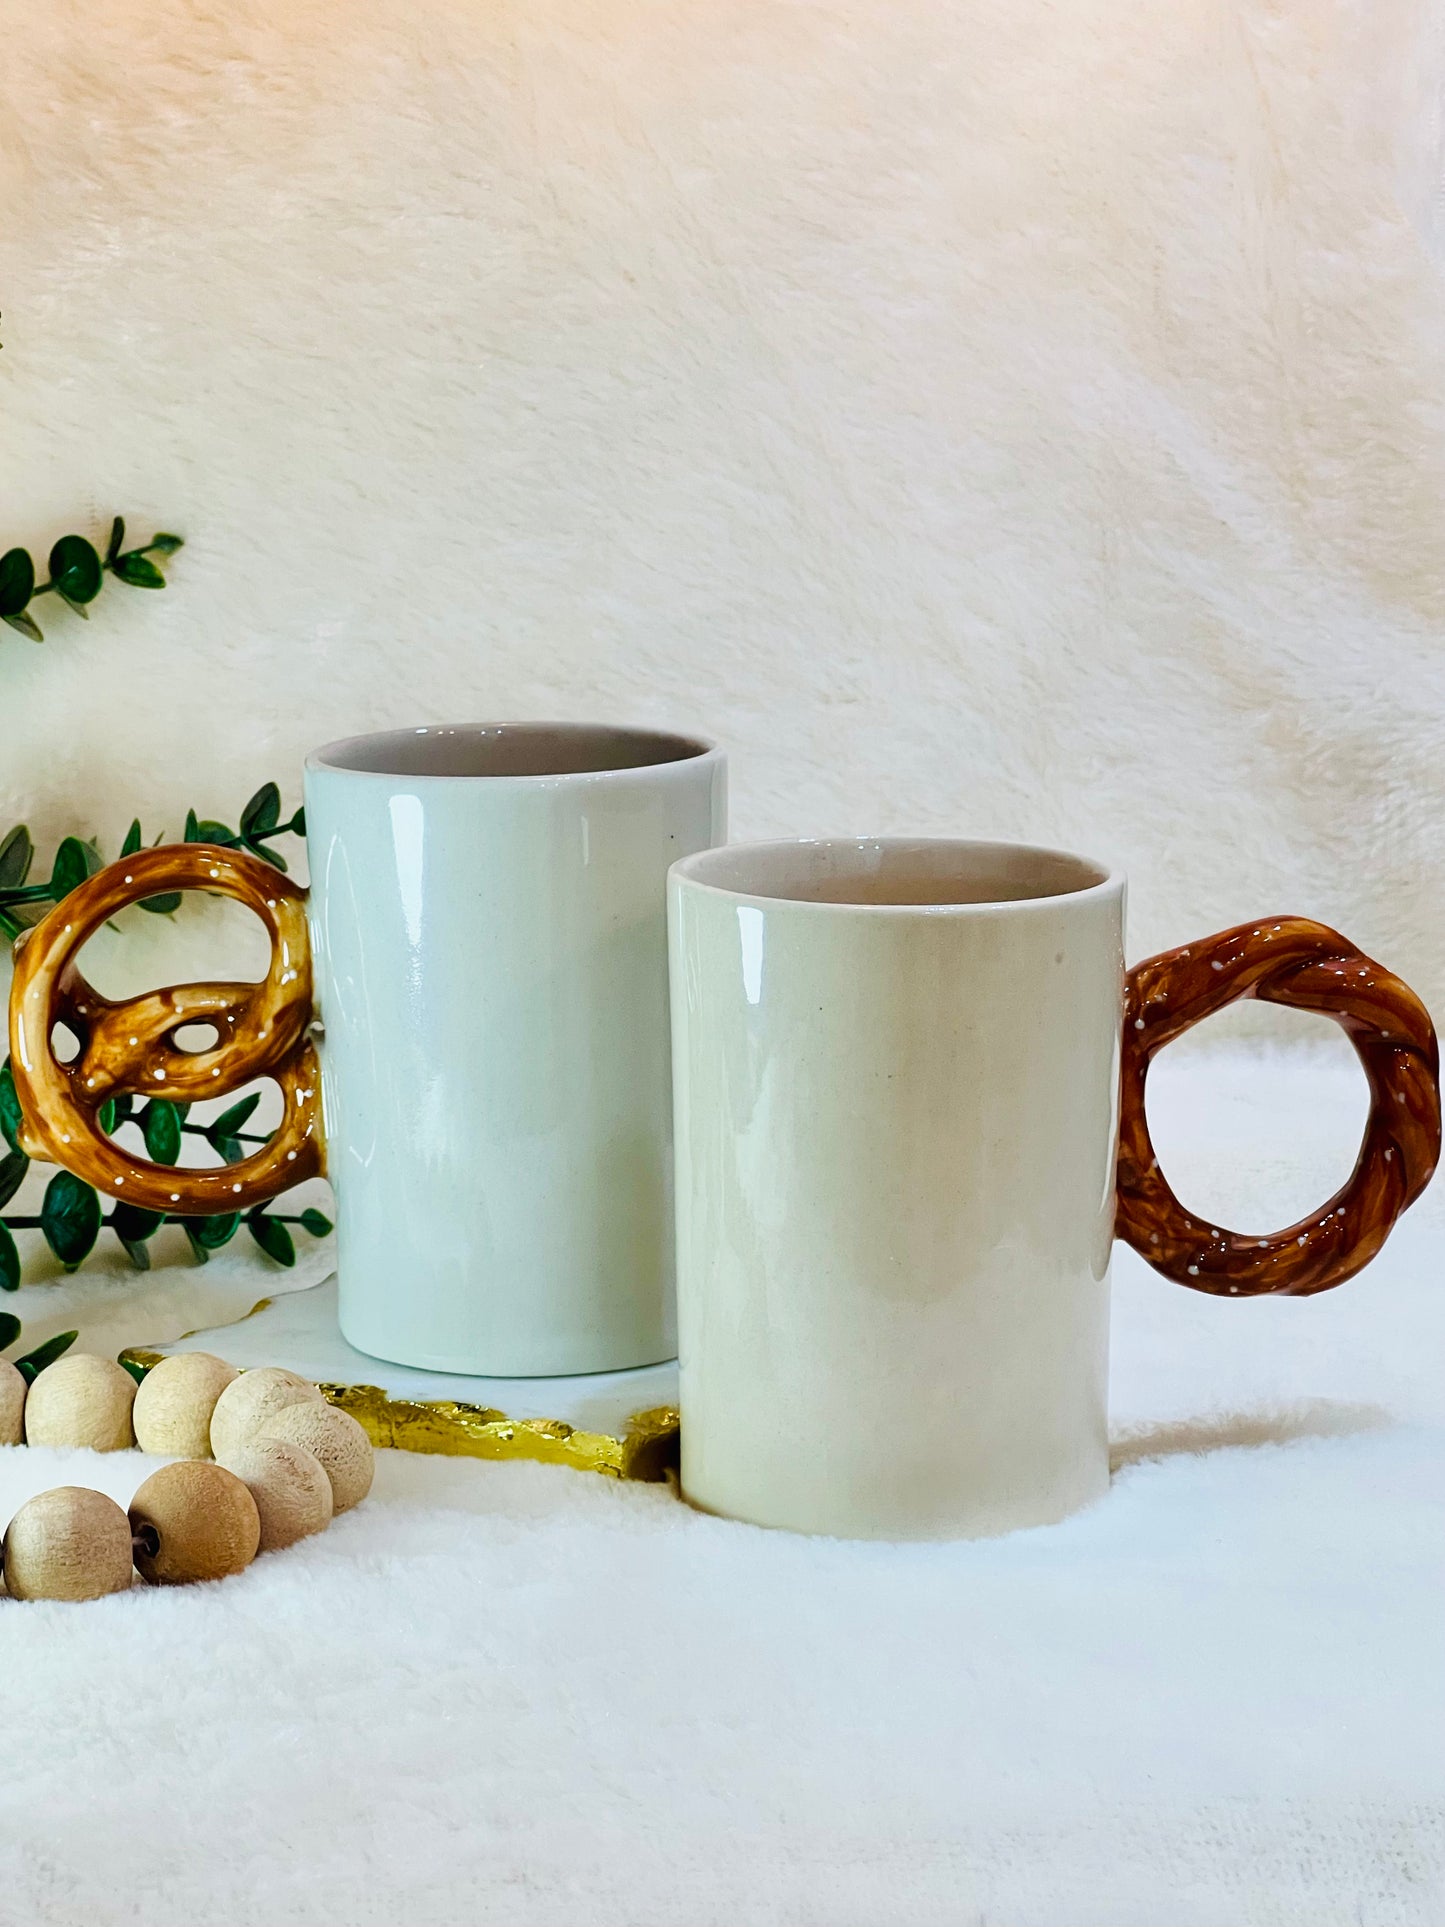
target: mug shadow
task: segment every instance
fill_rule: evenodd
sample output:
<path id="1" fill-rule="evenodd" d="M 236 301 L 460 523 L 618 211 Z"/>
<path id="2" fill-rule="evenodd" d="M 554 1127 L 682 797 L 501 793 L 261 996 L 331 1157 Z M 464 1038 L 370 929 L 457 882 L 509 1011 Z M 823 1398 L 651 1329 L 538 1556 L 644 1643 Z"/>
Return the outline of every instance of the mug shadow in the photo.
<path id="1" fill-rule="evenodd" d="M 1366 1403 L 1318 1399 L 1249 1411 L 1221 1413 L 1123 1429 L 1111 1439 L 1110 1464 L 1112 1474 L 1134 1464 L 1185 1454 L 1204 1454 L 1223 1450 L 1256 1448 L 1311 1439 L 1335 1438 L 1384 1429 L 1393 1422 L 1385 1408 Z"/>

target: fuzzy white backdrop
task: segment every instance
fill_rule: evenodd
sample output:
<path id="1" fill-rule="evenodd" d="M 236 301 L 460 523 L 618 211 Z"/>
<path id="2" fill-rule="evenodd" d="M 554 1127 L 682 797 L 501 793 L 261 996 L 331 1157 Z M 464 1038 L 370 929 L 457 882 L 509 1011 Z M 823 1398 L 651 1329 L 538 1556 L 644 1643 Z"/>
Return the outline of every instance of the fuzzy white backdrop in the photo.
<path id="1" fill-rule="evenodd" d="M 294 777 L 303 747 L 341 732 L 419 719 L 587 713 L 706 725 L 733 750 L 736 834 L 915 828 L 1057 839 L 1129 865 L 1136 954 L 1260 912 L 1305 911 L 1335 921 L 1438 998 L 1445 992 L 1445 540 L 1445 202 L 1441 196 L 1445 8 L 1429 0 L 958 0 L 177 0 L 0 0 L 0 540 L 44 545 L 74 523 L 100 535 L 115 509 L 189 538 L 163 597 L 110 589 L 88 627 L 61 613 L 43 650 L 0 631 L 0 816 L 119 838 L 135 807 L 158 829 L 190 803 L 224 816 L 265 776 Z"/>

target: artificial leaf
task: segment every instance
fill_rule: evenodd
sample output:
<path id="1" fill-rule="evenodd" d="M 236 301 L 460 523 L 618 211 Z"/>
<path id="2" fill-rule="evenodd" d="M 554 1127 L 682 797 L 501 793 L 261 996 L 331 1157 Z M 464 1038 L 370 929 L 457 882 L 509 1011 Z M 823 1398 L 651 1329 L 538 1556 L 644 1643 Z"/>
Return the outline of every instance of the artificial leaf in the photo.
<path id="1" fill-rule="evenodd" d="M 15 1085 L 10 1061 L 8 1056 L 0 1068 L 0 1132 L 12 1151 L 21 1152 L 20 1135 L 23 1117 Z"/>
<path id="2" fill-rule="evenodd" d="M 211 1251 L 220 1248 L 234 1236 L 240 1224 L 240 1213 L 232 1213 L 209 1217 L 185 1217 L 180 1220 L 197 1262 L 207 1262 Z"/>
<path id="3" fill-rule="evenodd" d="M 229 1107 L 207 1126 L 207 1134 L 213 1141 L 217 1137 L 229 1137 L 240 1131 L 248 1121 L 260 1102 L 260 1093 L 252 1093 Z"/>
<path id="4" fill-rule="evenodd" d="M 153 914 L 170 914 L 180 907 L 182 899 L 182 892 L 167 892 L 139 901 L 138 907 Z"/>
<path id="5" fill-rule="evenodd" d="M 38 625 L 28 613 L 21 612 L 0 616 L 2 620 L 34 642 L 44 642 L 43 634 Z"/>
<path id="6" fill-rule="evenodd" d="M 90 875 L 92 870 L 86 846 L 76 836 L 69 836 L 62 841 L 56 854 L 50 878 L 50 895 L 58 903 Z"/>
<path id="7" fill-rule="evenodd" d="M 142 833 L 140 819 L 136 818 L 132 823 L 127 833 L 119 853 L 121 858 L 137 853 L 142 847 Z"/>
<path id="8" fill-rule="evenodd" d="M 166 555 L 173 554 L 184 545 L 184 539 L 174 534 L 162 532 L 156 534 L 147 546 L 150 550 Z"/>
<path id="9" fill-rule="evenodd" d="M 0 1313 L 0 1350 L 6 1348 L 18 1338 L 22 1328 L 20 1319 L 9 1313 Z"/>
<path id="10" fill-rule="evenodd" d="M 41 1229 L 52 1250 L 68 1270 L 76 1269 L 93 1248 L 102 1225 L 101 1207 L 96 1192 L 68 1171 L 60 1170 L 48 1185 L 42 1202 Z"/>
<path id="11" fill-rule="evenodd" d="M 29 1383 L 43 1370 L 66 1352 L 79 1336 L 77 1330 L 56 1335 L 27 1354 L 14 1361 L 16 1367 Z"/>
<path id="12" fill-rule="evenodd" d="M 24 884 L 34 855 L 34 847 L 26 826 L 22 824 L 14 827 L 0 843 L 0 889 L 17 888 Z"/>
<path id="13" fill-rule="evenodd" d="M 0 934 L 7 940 L 13 942 L 21 933 L 24 927 L 18 918 L 9 911 L 0 907 Z"/>
<path id="14" fill-rule="evenodd" d="M 329 1234 L 333 1228 L 332 1222 L 319 1210 L 312 1207 L 304 1210 L 300 1215 L 300 1220 L 303 1227 L 313 1237 L 323 1237 Z"/>
<path id="15" fill-rule="evenodd" d="M 0 1219 L 0 1289 L 13 1292 L 19 1288 L 21 1273 L 19 1253 L 8 1226 Z"/>
<path id="16" fill-rule="evenodd" d="M 108 1222 L 112 1230 L 126 1242 L 143 1243 L 158 1231 L 165 1221 L 165 1214 L 124 1203 L 117 1203 Z"/>
<path id="17" fill-rule="evenodd" d="M 97 1121 L 100 1129 L 105 1135 L 113 1134 L 118 1122 L 115 1099 L 107 1099 L 100 1107 L 97 1113 Z"/>
<path id="18" fill-rule="evenodd" d="M 247 846 L 255 856 L 260 858 L 279 871 L 285 873 L 288 867 L 285 859 L 278 853 L 265 844 L 257 843 L 252 843 Z"/>
<path id="19" fill-rule="evenodd" d="M 193 808 L 187 812 L 183 836 L 183 841 L 188 844 L 202 841 L 198 819 L 195 812 Z"/>
<path id="20" fill-rule="evenodd" d="M 22 1152 L 12 1150 L 0 1162 L 0 1208 L 9 1203 L 24 1181 L 31 1160 Z"/>
<path id="21" fill-rule="evenodd" d="M 108 564 L 114 564 L 120 554 L 125 534 L 125 524 L 122 517 L 116 516 L 113 521 L 106 559 Z"/>
<path id="22" fill-rule="evenodd" d="M 304 837 L 306 833 L 304 806 L 295 812 L 291 821 L 291 830 L 300 837 Z"/>
<path id="23" fill-rule="evenodd" d="M 231 1240 L 240 1225 L 240 1213 L 232 1212 L 202 1217 L 185 1219 L 184 1223 L 189 1233 L 194 1229 L 194 1238 L 208 1250 L 219 1249 Z"/>
<path id="24" fill-rule="evenodd" d="M 175 1104 L 163 1099 L 153 1099 L 146 1107 L 142 1128 L 147 1151 L 155 1162 L 168 1166 L 176 1165 L 182 1144 L 181 1115 Z"/>
<path id="25" fill-rule="evenodd" d="M 102 585 L 103 577 L 101 560 L 93 545 L 83 537 L 72 534 L 61 537 L 50 551 L 49 566 L 52 584 L 68 603 L 79 610 L 95 598 Z"/>
<path id="26" fill-rule="evenodd" d="M 280 790 L 274 782 L 268 782 L 251 797 L 242 811 L 239 828 L 243 839 L 268 834 L 276 828 L 280 815 Z"/>
<path id="27" fill-rule="evenodd" d="M 117 1359 L 120 1364 L 138 1384 L 143 1383 L 150 1368 L 140 1360 L 130 1354 L 122 1353 Z"/>
<path id="28" fill-rule="evenodd" d="M 89 611 L 85 604 L 68 595 L 64 589 L 58 589 L 61 598 L 72 610 L 75 614 L 88 621 L 89 617 Z"/>
<path id="29" fill-rule="evenodd" d="M 35 575 L 33 560 L 23 548 L 15 547 L 0 556 L 0 615 L 15 616 L 24 610 L 34 591 Z"/>
<path id="30" fill-rule="evenodd" d="M 142 1271 L 149 1270 L 151 1261 L 146 1242 L 165 1222 L 164 1214 L 125 1204 L 117 1204 L 108 1222 L 109 1227 L 116 1235 L 123 1246 L 133 1267 Z"/>
<path id="31" fill-rule="evenodd" d="M 235 835 L 225 824 L 209 819 L 201 819 L 197 825 L 198 834 L 196 840 L 228 846 L 235 842 Z"/>
<path id="32" fill-rule="evenodd" d="M 266 1214 L 263 1207 L 259 1207 L 247 1216 L 246 1223 L 251 1236 L 264 1252 L 276 1262 L 288 1268 L 294 1265 L 296 1256 L 294 1242 L 287 1227 Z"/>
<path id="33" fill-rule="evenodd" d="M 144 555 L 133 553 L 121 556 L 114 562 L 114 572 L 118 579 L 131 586 L 152 589 L 162 589 L 167 585 L 162 571 Z"/>
<path id="34" fill-rule="evenodd" d="M 246 1148 L 239 1138 L 231 1137 L 213 1137 L 209 1139 L 213 1148 L 225 1163 L 230 1164 L 238 1163 L 246 1157 Z"/>

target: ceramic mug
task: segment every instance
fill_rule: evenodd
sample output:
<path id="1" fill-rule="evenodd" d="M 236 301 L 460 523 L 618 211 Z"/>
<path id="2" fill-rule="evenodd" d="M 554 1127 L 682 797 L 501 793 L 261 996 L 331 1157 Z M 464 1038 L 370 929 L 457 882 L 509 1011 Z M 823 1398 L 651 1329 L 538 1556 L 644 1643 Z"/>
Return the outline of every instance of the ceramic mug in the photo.
<path id="1" fill-rule="evenodd" d="M 984 1535 L 1060 1519 L 1106 1489 L 1108 1273 L 1115 1232 L 1172 1280 L 1223 1296 L 1323 1291 L 1363 1267 L 1433 1172 L 1441 1144 L 1437 1046 L 1428 1013 L 1408 988 L 1324 926 L 1291 917 L 1253 922 L 1124 971 L 1124 877 L 1079 856 L 1006 844 L 871 839 L 733 846 L 680 861 L 669 881 L 683 1492 L 700 1507 L 755 1523 L 844 1536 L 914 1538 Z M 1364 1063 L 1373 1102 L 1359 1161 L 1345 1188 L 1308 1219 L 1272 1237 L 1240 1237 L 1194 1216 L 1174 1199 L 1151 1151 L 1143 1094 L 1151 1055 L 1205 1015 L 1249 995 L 1326 1014 L 1342 1023 Z"/>
<path id="2" fill-rule="evenodd" d="M 337 742 L 310 755 L 304 770 L 310 893 L 247 854 L 205 845 L 160 848 L 124 858 L 85 882 L 18 944 L 11 1001 L 11 1056 L 30 1154 L 64 1165 L 105 1193 L 148 1210 L 208 1214 L 244 1209 L 325 1168 L 337 1197 L 340 1325 L 349 1342 L 376 1357 L 443 1372 L 527 1376 L 612 1371 L 674 1355 L 665 877 L 669 864 L 725 835 L 725 758 L 700 737 L 587 725 L 511 724 L 407 730 Z M 274 952 L 262 984 L 190 984 L 113 1004 L 84 983 L 74 959 L 84 941 L 128 902 L 188 886 L 237 898 L 262 920 Z M 97 1111 L 121 1092 L 195 1102 L 267 1075 L 282 1087 L 285 1120 L 267 1145 L 234 1166 L 184 1171 L 138 1160 L 101 1131 Z M 216 1042 L 192 1053 L 177 1045 L 177 1029 L 210 1024 Z M 51 1045 L 57 1021 L 80 1038 L 79 1056 L 62 1064 Z"/>

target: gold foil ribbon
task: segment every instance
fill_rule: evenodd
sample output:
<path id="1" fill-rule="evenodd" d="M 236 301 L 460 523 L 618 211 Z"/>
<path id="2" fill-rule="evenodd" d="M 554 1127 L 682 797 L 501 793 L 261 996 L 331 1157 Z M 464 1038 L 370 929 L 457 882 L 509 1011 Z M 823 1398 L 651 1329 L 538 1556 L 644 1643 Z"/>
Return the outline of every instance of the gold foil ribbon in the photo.
<path id="1" fill-rule="evenodd" d="M 563 1421 L 541 1418 L 514 1419 L 497 1409 L 451 1400 L 416 1400 L 393 1396 L 377 1385 L 319 1384 L 324 1398 L 357 1418 L 376 1447 L 496 1460 L 528 1460 L 642 1482 L 662 1482 L 678 1462 L 679 1416 L 675 1407 L 657 1407 L 631 1416 L 619 1436 L 577 1429 Z M 166 1354 L 146 1349 L 128 1349 L 119 1355 L 121 1364 L 147 1371 Z"/>

